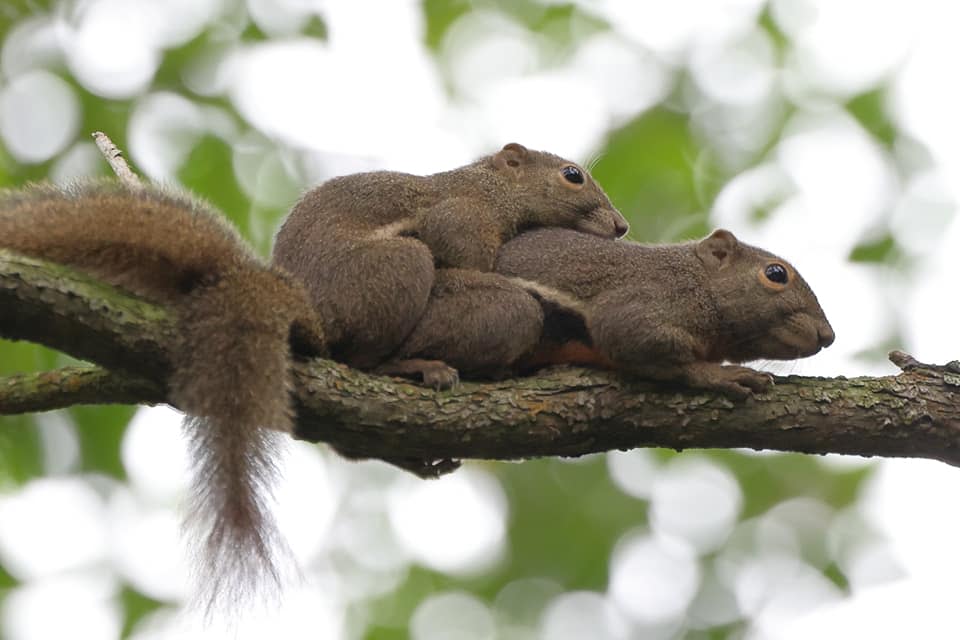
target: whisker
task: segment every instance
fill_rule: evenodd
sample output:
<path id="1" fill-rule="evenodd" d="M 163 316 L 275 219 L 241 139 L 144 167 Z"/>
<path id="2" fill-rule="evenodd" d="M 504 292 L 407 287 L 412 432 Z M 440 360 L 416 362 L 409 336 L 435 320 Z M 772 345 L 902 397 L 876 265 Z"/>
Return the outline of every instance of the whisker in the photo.
<path id="1" fill-rule="evenodd" d="M 602 152 L 597 152 L 589 159 L 587 163 L 586 168 L 588 172 L 592 173 L 595 167 L 600 160 L 606 154 Z"/>

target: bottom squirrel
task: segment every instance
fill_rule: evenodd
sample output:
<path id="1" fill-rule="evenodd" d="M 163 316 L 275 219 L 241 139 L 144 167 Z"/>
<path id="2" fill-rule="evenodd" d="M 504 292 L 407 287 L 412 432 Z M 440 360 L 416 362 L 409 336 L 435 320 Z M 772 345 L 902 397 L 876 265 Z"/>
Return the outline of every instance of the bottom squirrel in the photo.
<path id="1" fill-rule="evenodd" d="M 603 239 L 564 229 L 541 229 L 523 233 L 500 248 L 495 275 L 440 270 L 426 313 L 401 350 L 402 357 L 443 361 L 461 370 L 466 377 L 528 371 L 551 364 L 579 364 L 617 370 L 645 378 L 675 382 L 743 397 L 772 383 L 769 374 L 722 362 L 739 363 L 759 359 L 793 359 L 812 355 L 833 342 L 834 333 L 810 287 L 786 260 L 737 240 L 731 232 L 720 229 L 701 241 L 666 245 L 651 245 Z"/>
<path id="2" fill-rule="evenodd" d="M 193 200 L 150 187 L 138 188 L 103 182 L 65 189 L 43 186 L 0 193 L 0 246 L 20 253 L 64 264 L 173 310 L 177 318 L 179 339 L 170 347 L 172 372 L 168 381 L 171 401 L 188 415 L 185 422 L 194 472 L 186 525 L 199 542 L 197 574 L 202 601 L 209 611 L 224 608 L 235 612 L 261 588 L 279 580 L 275 556 L 285 550 L 265 503 L 275 464 L 278 432 L 292 433 L 290 340 L 306 352 L 323 353 L 322 329 L 304 288 L 281 270 L 261 264 L 219 213 Z"/>

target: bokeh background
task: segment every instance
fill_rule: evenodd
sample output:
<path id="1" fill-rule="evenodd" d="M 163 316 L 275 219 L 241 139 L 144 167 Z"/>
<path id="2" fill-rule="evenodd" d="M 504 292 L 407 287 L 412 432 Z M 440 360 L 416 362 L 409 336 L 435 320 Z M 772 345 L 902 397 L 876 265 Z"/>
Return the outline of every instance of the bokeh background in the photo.
<path id="1" fill-rule="evenodd" d="M 960 87 L 956 79 L 958 6 L 935 0 L 578 0 L 77 0 L 4 0 L 0 14 L 0 186 L 109 174 L 88 134 L 103 129 L 122 147 L 139 172 L 158 182 L 182 185 L 222 208 L 263 256 L 285 211 L 304 189 L 334 175 L 380 168 L 423 173 L 452 168 L 514 140 L 586 163 L 632 223 L 630 239 L 655 242 L 694 238 L 719 225 L 793 261 L 817 292 L 839 338 L 833 347 L 806 362 L 764 364 L 777 374 L 876 375 L 894 372 L 884 354 L 900 347 L 922 360 L 944 362 L 960 355 L 955 259 L 960 243 L 956 204 L 960 173 Z M 346 463 L 323 447 L 294 442 L 288 453 L 276 512 L 306 573 L 280 606 L 268 605 L 222 636 L 353 639 L 515 639 L 956 637 L 960 471 L 938 463 L 724 451 L 643 450 L 511 464 L 476 462 L 436 482 L 423 482 L 378 462 Z M 12 639 L 221 638 L 181 607 L 189 596 L 178 526 L 187 468 L 176 413 L 166 408 L 85 407 L 33 416 L 0 417 L 0 637 Z M 70 359 L 33 344 L 1 342 L 0 373 L 49 369 Z"/>

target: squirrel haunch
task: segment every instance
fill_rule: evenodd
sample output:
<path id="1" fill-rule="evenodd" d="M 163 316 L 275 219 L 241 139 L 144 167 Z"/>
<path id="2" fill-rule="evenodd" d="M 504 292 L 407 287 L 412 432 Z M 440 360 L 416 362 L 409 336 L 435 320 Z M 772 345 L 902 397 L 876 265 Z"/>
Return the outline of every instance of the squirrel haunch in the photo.
<path id="1" fill-rule="evenodd" d="M 177 317 L 179 339 L 171 348 L 170 398 L 186 414 L 194 474 L 187 525 L 200 537 L 198 577 L 206 605 L 235 606 L 267 579 L 278 579 L 274 554 L 283 549 L 264 501 L 274 470 L 278 432 L 292 432 L 290 340 L 314 354 L 324 352 L 322 326 L 301 284 L 282 271 L 262 264 L 219 213 L 190 199 L 152 188 L 133 188 L 112 183 L 97 183 L 67 188 L 44 186 L 0 193 L 0 247 L 67 265 L 174 310 Z"/>
<path id="2" fill-rule="evenodd" d="M 277 235 L 273 261 L 303 281 L 323 319 L 333 356 L 353 366 L 370 369 L 392 358 L 425 312 L 436 275 L 435 267 L 492 272 L 499 246 L 526 228 L 550 226 L 568 227 L 610 239 L 625 234 L 627 223 L 584 169 L 557 156 L 511 143 L 496 153 L 456 169 L 427 176 L 390 172 L 374 172 L 337 177 L 306 193 L 294 207 Z M 398 367 L 408 373 L 409 362 Z"/>
<path id="3" fill-rule="evenodd" d="M 811 288 L 788 262 L 764 250 L 739 242 L 731 232 L 720 229 L 701 241 L 671 245 L 646 245 L 623 241 L 608 241 L 561 229 L 544 229 L 527 232 L 503 245 L 498 256 L 497 271 L 546 302 L 545 338 L 529 357 L 528 364 L 575 363 L 609 367 L 655 379 L 672 380 L 743 396 L 770 383 L 769 376 L 745 367 L 720 365 L 724 361 L 736 363 L 759 359 L 792 359 L 812 355 L 833 342 L 835 335 Z"/>

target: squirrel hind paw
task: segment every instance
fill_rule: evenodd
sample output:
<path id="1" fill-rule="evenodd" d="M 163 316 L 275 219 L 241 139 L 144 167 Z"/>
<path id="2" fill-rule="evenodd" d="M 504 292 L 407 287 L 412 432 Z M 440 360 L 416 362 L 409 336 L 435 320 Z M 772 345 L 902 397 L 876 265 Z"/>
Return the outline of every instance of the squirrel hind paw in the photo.
<path id="1" fill-rule="evenodd" d="M 388 463 L 411 473 L 422 479 L 435 479 L 459 469 L 462 464 L 460 460 L 452 459 L 441 459 L 433 460 L 414 458 L 384 458 L 384 461 Z"/>
<path id="2" fill-rule="evenodd" d="M 435 363 L 423 369 L 422 373 L 424 385 L 432 388 L 438 391 L 452 389 L 459 385 L 459 372 L 441 361 L 432 361 Z"/>
<path id="3" fill-rule="evenodd" d="M 454 388 L 459 384 L 459 373 L 456 369 L 439 360 L 433 360 L 413 358 L 394 360 L 381 364 L 372 371 L 377 374 L 412 378 L 421 381 L 423 385 L 439 391 Z"/>

